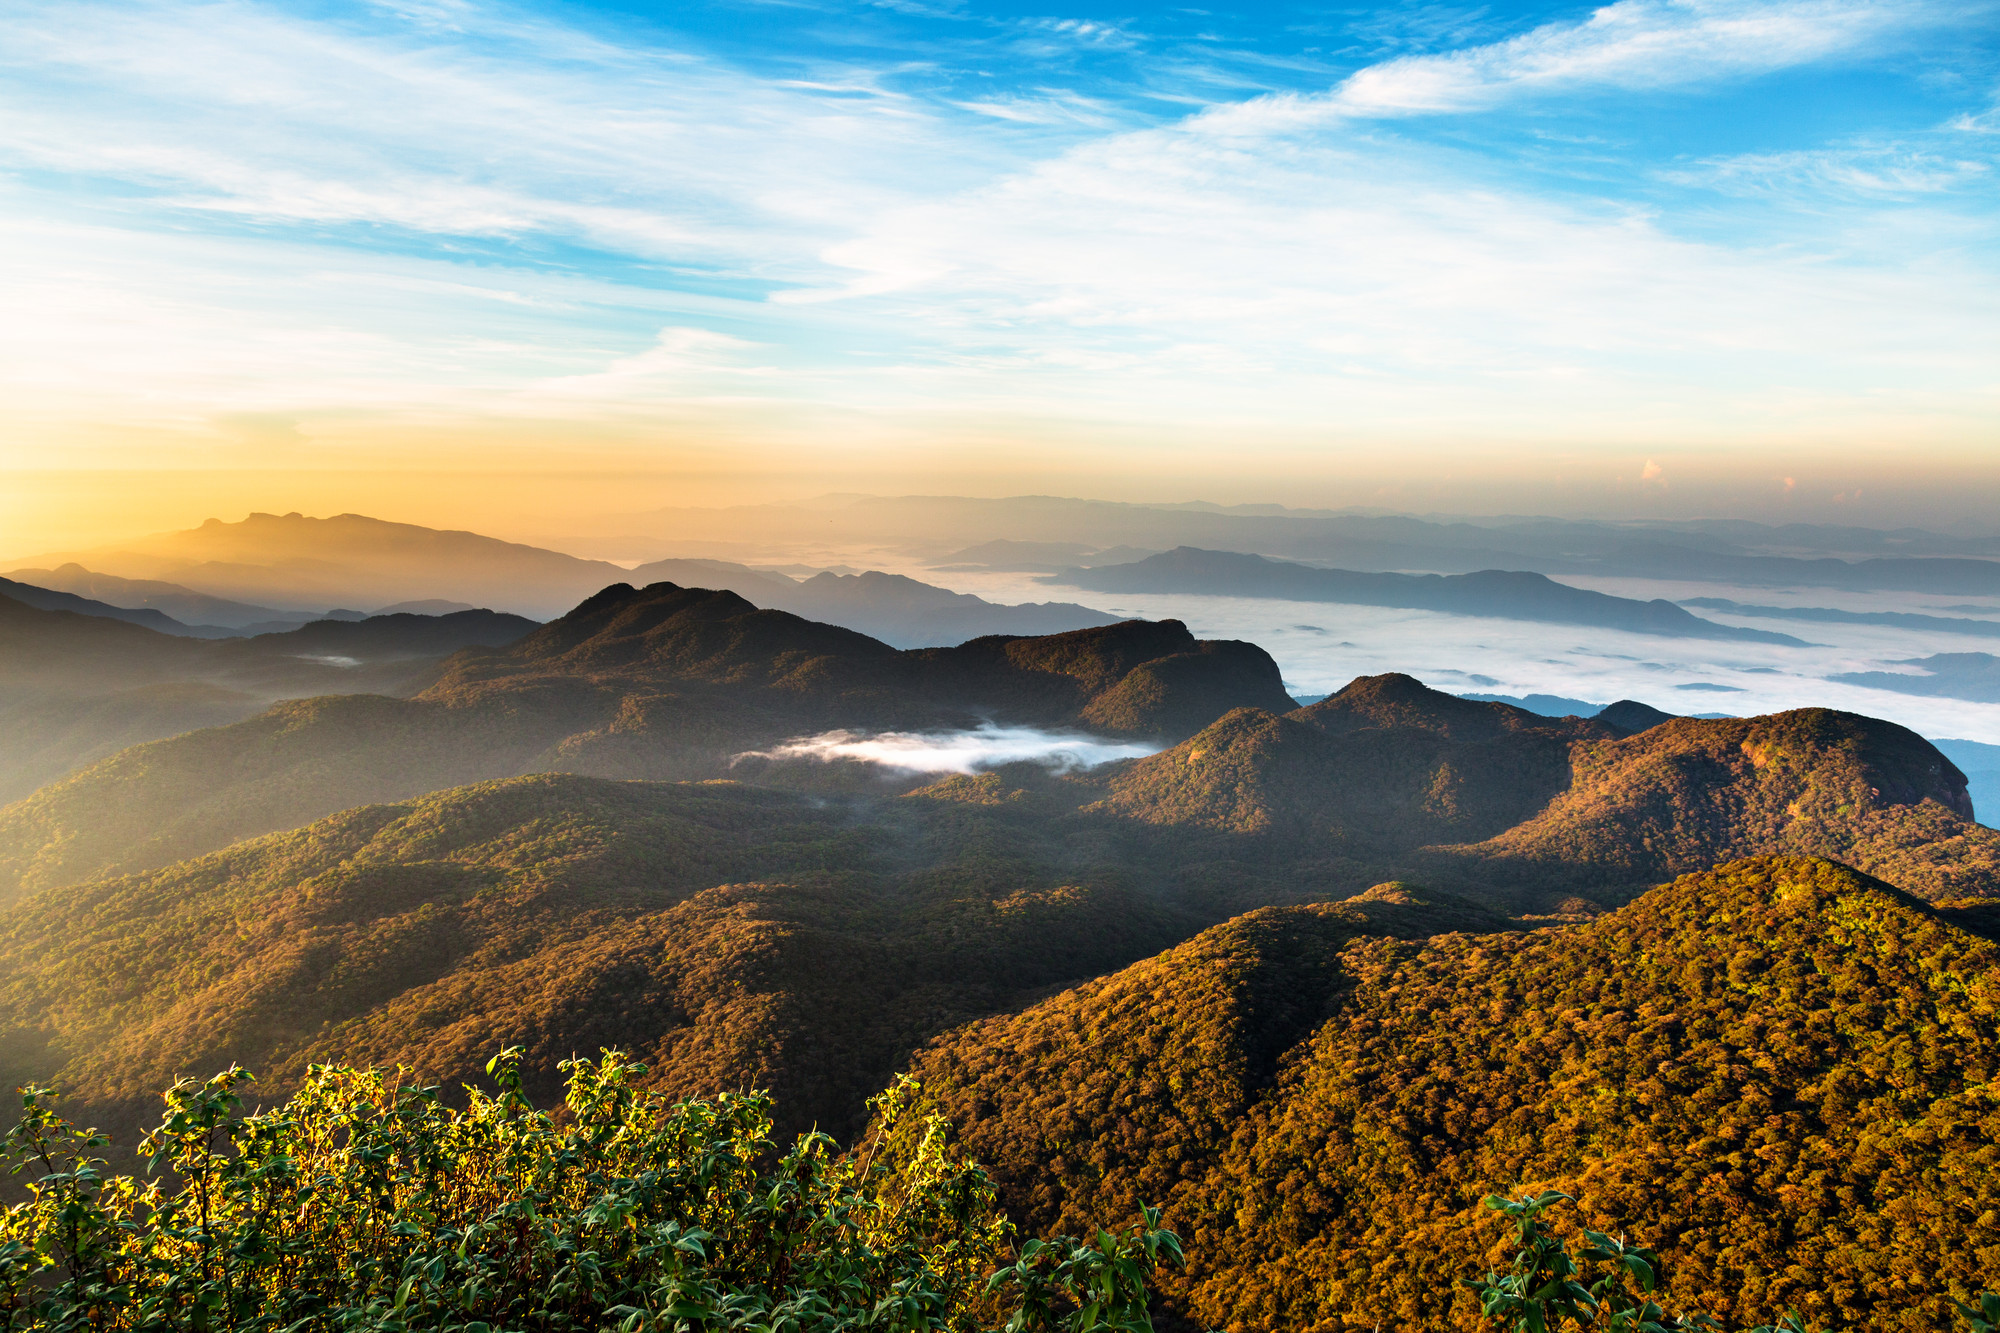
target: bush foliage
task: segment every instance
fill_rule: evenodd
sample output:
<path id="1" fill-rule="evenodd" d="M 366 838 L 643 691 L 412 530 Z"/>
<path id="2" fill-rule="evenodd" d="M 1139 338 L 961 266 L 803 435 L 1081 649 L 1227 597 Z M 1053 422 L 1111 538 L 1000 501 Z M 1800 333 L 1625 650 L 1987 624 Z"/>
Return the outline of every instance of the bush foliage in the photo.
<path id="1" fill-rule="evenodd" d="M 1150 1330 L 1146 1286 L 1157 1265 L 1179 1263 L 1179 1243 L 1150 1210 L 1128 1231 L 1015 1243 L 983 1170 L 954 1151 L 944 1119 L 920 1113 L 907 1080 L 876 1099 L 876 1133 L 863 1154 L 843 1157 L 826 1135 L 810 1133 L 782 1152 L 772 1141 L 769 1099 L 756 1094 L 674 1104 L 634 1086 L 644 1067 L 614 1053 L 568 1062 L 565 1106 L 556 1115 L 534 1109 L 522 1094 L 516 1050 L 490 1064 L 498 1095 L 470 1089 L 464 1107 L 450 1106 L 437 1088 L 346 1066 L 315 1066 L 298 1094 L 269 1112 L 240 1114 L 248 1073 L 235 1067 L 205 1082 L 185 1079 L 166 1094 L 166 1114 L 142 1146 L 151 1179 L 107 1171 L 103 1135 L 69 1125 L 51 1109 L 48 1089 L 22 1089 L 24 1116 L 4 1141 L 14 1172 L 30 1176 L 27 1199 L 0 1214 L 0 1308 L 10 1329 L 311 1331 L 684 1330 L 1052 1333 Z"/>

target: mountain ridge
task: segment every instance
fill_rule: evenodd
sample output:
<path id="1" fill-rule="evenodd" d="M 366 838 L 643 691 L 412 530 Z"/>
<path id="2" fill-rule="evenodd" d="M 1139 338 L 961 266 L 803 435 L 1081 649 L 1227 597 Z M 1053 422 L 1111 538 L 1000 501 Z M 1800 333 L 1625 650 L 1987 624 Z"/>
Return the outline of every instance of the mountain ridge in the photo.
<path id="1" fill-rule="evenodd" d="M 164 740 L 115 756 L 0 810 L 0 893 L 121 868 L 130 871 L 210 850 L 237 838 L 302 824 L 344 807 L 531 771 L 559 770 L 613 777 L 727 777 L 733 756 L 831 726 L 889 729 L 971 727 L 992 716 L 1038 726 L 1080 726 L 1127 735 L 1186 734 L 1242 700 L 1290 708 L 1274 661 L 1251 644 L 1197 640 L 1178 622 L 1134 622 L 1037 638 L 988 637 L 947 649 L 897 650 L 851 631 L 752 606 L 734 593 L 618 584 L 507 647 L 466 650 L 445 661 L 429 685 L 406 700 L 355 696 L 300 701 L 227 728 Z"/>
<path id="2" fill-rule="evenodd" d="M 1102 592 L 1127 593 L 1183 593 L 1381 606 L 1597 627 L 1641 634 L 1794 645 L 1804 642 L 1790 635 L 1721 625 L 1696 616 L 1664 598 L 1643 602 L 1561 584 L 1538 572 L 1489 569 L 1452 575 L 1357 571 L 1311 567 L 1252 554 L 1183 546 L 1133 563 L 1066 569 L 1046 581 Z"/>
<path id="3" fill-rule="evenodd" d="M 348 513 L 317 519 L 296 512 L 283 515 L 254 513 L 236 524 L 212 518 L 195 529 L 161 533 L 88 551 L 54 553 L 24 559 L 16 577 L 38 572 L 113 603 L 122 597 L 210 613 L 219 625 L 240 627 L 330 606 L 388 606 L 440 598 L 487 605 L 547 620 L 612 583 L 670 581 L 731 589 L 761 606 L 845 625 L 904 647 L 943 646 L 988 633 L 1049 633 L 1114 623 L 1120 618 L 1072 603 L 1000 604 L 877 570 L 851 576 L 824 572 L 802 582 L 776 572 L 718 560 L 661 560 L 631 569 L 464 530 L 440 530 Z"/>

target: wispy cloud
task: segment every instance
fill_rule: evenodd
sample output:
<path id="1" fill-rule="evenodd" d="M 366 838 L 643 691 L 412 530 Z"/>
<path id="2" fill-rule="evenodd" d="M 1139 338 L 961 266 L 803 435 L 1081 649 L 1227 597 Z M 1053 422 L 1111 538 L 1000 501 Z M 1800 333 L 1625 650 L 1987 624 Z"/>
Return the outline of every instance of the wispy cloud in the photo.
<path id="1" fill-rule="evenodd" d="M 1889 37 L 1970 17 L 1985 6 L 1891 5 L 1869 0 L 1619 0 L 1578 21 L 1554 22 L 1509 39 L 1454 51 L 1398 57 L 1362 68 L 1325 95 L 1288 94 L 1217 109 L 1207 115 L 1207 127 L 1217 133 L 1261 133 L 1329 119 L 1387 118 L 1481 111 L 1511 99 L 1590 89 L 1657 89 L 1687 86 L 1781 70 L 1861 51 Z"/>
<path id="2" fill-rule="evenodd" d="M 1938 151 L 1942 145 L 1925 148 L 1906 143 L 1833 146 L 1810 151 L 1745 154 L 1712 160 L 1662 173 L 1677 181 L 1736 194 L 1806 198 L 1819 201 L 1936 195 L 1993 180 L 1994 162 L 1971 153 Z"/>
<path id="3" fill-rule="evenodd" d="M 1055 424 L 1115 441 L 1228 426 L 1300 439 L 1616 439 L 1643 453 L 1657 440 L 1901 429 L 1966 434 L 1996 414 L 2000 284 L 1979 243 L 1995 230 L 1990 207 L 1952 213 L 1991 155 L 1969 147 L 1836 143 L 1630 168 L 1630 178 L 1701 194 L 1699 227 L 1649 197 L 1544 183 L 1504 156 L 1405 134 L 1408 125 L 1557 96 L 1704 86 L 1868 54 L 1986 10 L 1845 0 L 1631 0 L 1498 39 L 1466 12 L 1434 13 L 1421 41 L 1477 44 L 1375 62 L 1317 93 L 1245 97 L 1241 85 L 1182 83 L 1226 103 L 1179 113 L 1123 88 L 1044 76 L 924 91 L 894 62 L 800 58 L 763 73 L 651 33 L 626 40 L 514 9 L 442 0 L 317 17 L 243 0 L 210 5 L 16 4 L 0 12 L 0 163 L 6 166 L 0 374 L 14 412 L 189 423 L 227 412 L 326 413 L 406 413 L 429 420 L 527 413 L 659 412 L 756 399 L 800 406 L 797 430 L 933 432 L 954 422 Z M 1781 229 L 1721 208 L 1782 185 L 1834 221 Z M 1096 48 L 1154 39 L 1078 19 L 1014 24 L 1015 36 Z"/>

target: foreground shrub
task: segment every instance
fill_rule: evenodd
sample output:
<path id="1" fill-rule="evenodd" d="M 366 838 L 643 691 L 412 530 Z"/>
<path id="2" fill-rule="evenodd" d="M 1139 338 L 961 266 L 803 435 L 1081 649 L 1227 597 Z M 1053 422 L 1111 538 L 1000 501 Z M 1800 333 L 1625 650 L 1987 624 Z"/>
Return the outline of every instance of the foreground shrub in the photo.
<path id="1" fill-rule="evenodd" d="M 170 1089 L 162 1122 L 142 1143 L 146 1179 L 107 1170 L 103 1135 L 69 1125 L 51 1109 L 48 1089 L 23 1088 L 23 1117 L 3 1145 L 29 1196 L 0 1215 L 0 1304 L 9 1328 L 398 1333 L 408 1330 L 497 1333 L 501 1330 L 742 1330 L 766 1333 L 974 1331 L 1148 1330 L 1147 1283 L 1157 1264 L 1180 1262 L 1179 1242 L 1151 1210 L 1128 1232 L 1015 1243 L 983 1169 L 953 1152 L 944 1118 L 917 1112 L 908 1080 L 876 1099 L 877 1131 L 863 1153 L 844 1158 L 825 1134 L 806 1134 L 782 1154 L 771 1139 L 770 1100 L 750 1094 L 675 1104 L 633 1086 L 644 1067 L 615 1054 L 568 1063 L 564 1113 L 537 1111 L 522 1097 L 516 1050 L 488 1065 L 499 1094 L 470 1090 L 464 1108 L 382 1071 L 314 1065 L 299 1092 L 273 1111 L 241 1114 L 242 1069 Z"/>

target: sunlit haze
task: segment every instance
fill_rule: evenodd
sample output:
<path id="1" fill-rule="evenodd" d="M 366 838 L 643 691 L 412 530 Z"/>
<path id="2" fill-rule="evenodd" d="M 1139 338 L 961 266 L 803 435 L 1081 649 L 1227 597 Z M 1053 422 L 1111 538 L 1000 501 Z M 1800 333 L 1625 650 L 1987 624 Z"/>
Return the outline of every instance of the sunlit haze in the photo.
<path id="1" fill-rule="evenodd" d="M 1762 517 L 1986 527 L 2000 430 L 1996 11 L 1985 3 L 1699 0 L 1550 5 L 1040 11 L 1009 4 L 885 5 L 108 4 L 61 2 L 0 10 L 1 368 L 8 555 L 267 511 L 355 512 L 524 537 L 594 531 L 593 513 L 873 491 L 1372 506 L 1407 511 Z"/>

